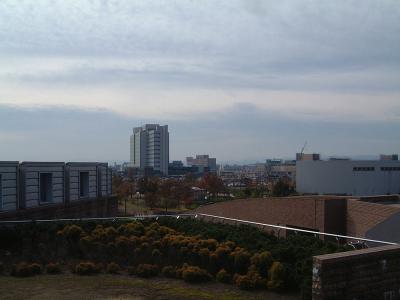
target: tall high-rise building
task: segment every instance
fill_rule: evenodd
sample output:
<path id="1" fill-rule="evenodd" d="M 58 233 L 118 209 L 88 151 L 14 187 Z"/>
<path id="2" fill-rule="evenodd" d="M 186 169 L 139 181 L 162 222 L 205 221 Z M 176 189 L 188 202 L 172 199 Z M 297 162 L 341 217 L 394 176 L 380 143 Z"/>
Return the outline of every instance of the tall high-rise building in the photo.
<path id="1" fill-rule="evenodd" d="M 147 124 L 140 127 L 133 128 L 133 133 L 130 138 L 130 162 L 132 167 L 141 169 L 152 168 L 155 172 L 159 172 L 164 175 L 168 175 L 169 153 L 169 138 L 168 125 L 161 126 L 158 124 Z"/>

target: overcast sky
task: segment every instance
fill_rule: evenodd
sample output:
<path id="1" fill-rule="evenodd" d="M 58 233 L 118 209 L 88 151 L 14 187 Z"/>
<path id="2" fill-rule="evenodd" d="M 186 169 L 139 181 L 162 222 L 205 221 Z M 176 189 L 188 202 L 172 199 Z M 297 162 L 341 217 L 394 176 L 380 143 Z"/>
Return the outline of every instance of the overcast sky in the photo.
<path id="1" fill-rule="evenodd" d="M 319 152 L 325 155 L 361 155 L 400 152 L 400 1 L 302 0 L 277 1 L 259 0 L 180 1 L 48 0 L 1 0 L 0 5 L 0 160 L 129 160 L 129 136 L 133 128 L 147 122 L 166 124 L 170 126 L 170 159 L 180 159 L 199 153 L 208 153 L 221 161 L 259 161 L 273 157 L 293 157 L 308 140 L 307 152 Z"/>

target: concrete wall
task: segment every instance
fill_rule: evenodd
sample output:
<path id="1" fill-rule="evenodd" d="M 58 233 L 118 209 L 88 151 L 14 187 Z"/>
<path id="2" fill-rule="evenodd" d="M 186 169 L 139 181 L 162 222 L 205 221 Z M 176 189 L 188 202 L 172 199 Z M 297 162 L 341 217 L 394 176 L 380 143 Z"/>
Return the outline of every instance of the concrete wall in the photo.
<path id="1" fill-rule="evenodd" d="M 380 231 L 373 231 L 368 235 L 369 231 L 380 224 L 381 231 L 393 231 L 393 227 L 385 226 L 383 222 L 392 216 L 400 212 L 400 207 L 395 205 L 387 205 L 376 203 L 371 203 L 362 201 L 355 199 L 349 199 L 347 202 L 347 209 L 346 220 L 347 234 L 351 236 L 362 237 L 368 237 L 372 239 L 378 239 L 385 240 L 386 235 L 384 236 L 377 234 Z M 391 242 L 395 240 L 387 240 Z"/>
<path id="2" fill-rule="evenodd" d="M 333 161 L 297 161 L 296 166 L 296 188 L 299 193 L 331 194 L 342 195 L 353 195 L 358 196 L 375 195 L 396 194 L 400 194 L 400 161 L 370 161 L 337 160 Z M 372 171 L 357 171 L 353 168 L 371 168 L 375 169 Z M 391 172 L 386 168 L 392 168 Z"/>
<path id="3" fill-rule="evenodd" d="M 18 162 L 0 162 L 0 211 L 16 210 L 18 205 L 18 169 L 19 167 Z"/>
<path id="4" fill-rule="evenodd" d="M 98 182 L 97 163 L 66 163 L 66 177 L 67 185 L 66 183 L 67 195 L 67 201 L 76 201 L 80 200 L 84 198 L 96 198 L 98 195 Z M 80 172 L 87 172 L 89 176 L 89 191 L 88 196 L 84 197 L 81 196 L 80 185 Z"/>
<path id="5" fill-rule="evenodd" d="M 112 217 L 118 215 L 118 199 L 115 197 L 106 197 L 104 198 L 100 198 L 64 203 L 38 207 L 27 209 L 21 209 L 16 211 L 0 212 L 0 221 L 15 220 L 29 220 L 44 219 L 67 218 L 99 217 Z"/>
<path id="6" fill-rule="evenodd" d="M 37 207 L 41 205 L 46 205 L 60 203 L 64 202 L 64 163 L 32 162 L 24 162 L 20 164 L 20 208 L 28 208 Z M 40 173 L 50 173 L 52 176 L 52 199 L 51 203 L 41 203 L 40 198 Z"/>
<path id="7" fill-rule="evenodd" d="M 389 300 L 400 299 L 400 246 L 382 246 L 368 249 L 317 256 L 313 258 L 313 300 L 347 299 L 356 300 L 368 300 L 385 299 Z"/>
<path id="8" fill-rule="evenodd" d="M 195 210 L 195 212 L 240 219 L 269 224 L 311 229 L 319 231 L 342 234 L 345 232 L 345 199 L 340 197 L 331 197 L 306 196 L 302 197 L 272 198 L 246 199 L 242 199 L 202 206 Z M 331 213 L 335 214 L 334 219 Z"/>
<path id="9" fill-rule="evenodd" d="M 98 164 L 97 168 L 98 184 L 98 196 L 102 197 L 109 195 L 111 195 L 112 191 L 111 192 L 112 186 L 112 171 L 109 169 L 107 164 Z"/>

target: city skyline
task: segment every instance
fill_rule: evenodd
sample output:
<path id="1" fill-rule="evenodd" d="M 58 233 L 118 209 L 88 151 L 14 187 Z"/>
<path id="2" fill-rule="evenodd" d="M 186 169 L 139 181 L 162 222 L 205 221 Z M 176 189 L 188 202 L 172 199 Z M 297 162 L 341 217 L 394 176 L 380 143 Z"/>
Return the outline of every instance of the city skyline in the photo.
<path id="1" fill-rule="evenodd" d="M 132 127 L 138 124 L 153 123 L 168 124 L 170 132 L 170 160 L 182 160 L 192 153 L 207 153 L 221 161 L 260 161 L 272 157 L 291 158 L 308 140 L 308 151 L 328 155 L 375 155 L 400 152 L 400 141 L 397 134 L 400 130 L 400 22 L 400 4 L 394 1 L 361 1 L 328 3 L 316 1 L 258 1 L 254 0 L 190 3 L 175 1 L 164 3 L 157 1 L 136 2 L 106 1 L 26 1 L 19 4 L 8 0 L 0 2 L 0 156 L 2 160 L 129 161 L 128 138 Z"/>

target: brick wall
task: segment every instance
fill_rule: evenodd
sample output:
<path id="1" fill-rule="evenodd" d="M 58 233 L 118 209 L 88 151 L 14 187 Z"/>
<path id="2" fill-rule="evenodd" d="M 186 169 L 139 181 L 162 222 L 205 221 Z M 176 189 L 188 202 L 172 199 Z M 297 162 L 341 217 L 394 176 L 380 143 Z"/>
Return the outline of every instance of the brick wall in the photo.
<path id="1" fill-rule="evenodd" d="M 400 207 L 389 205 L 382 205 L 382 204 L 359 201 L 356 199 L 347 199 L 347 210 L 346 221 L 347 235 L 359 237 L 364 237 L 368 230 L 387 219 L 391 216 L 399 212 L 400 212 Z"/>
<path id="2" fill-rule="evenodd" d="M 118 201 L 116 197 L 104 197 L 106 198 L 101 198 L 76 202 L 46 205 L 34 208 L 26 209 L 10 212 L 0 212 L 0 221 L 13 220 L 31 220 L 44 219 L 67 218 L 99 217 L 107 217 L 116 216 L 118 212 Z"/>
<path id="3" fill-rule="evenodd" d="M 356 300 L 374 300 L 378 299 L 391 300 L 400 299 L 400 246 L 383 246 L 362 250 L 317 256 L 313 258 L 313 300 L 347 299 Z"/>
<path id="4" fill-rule="evenodd" d="M 331 198 L 315 196 L 301 196 L 303 197 L 244 199 L 240 199 L 227 202 L 216 203 L 198 208 L 195 212 L 221 216 L 277 225 L 290 226 L 305 228 L 321 231 L 328 229 L 336 233 L 344 233 L 345 202 L 344 198 L 336 197 Z M 337 215 L 335 220 L 329 217 L 325 219 L 327 214 L 333 210 Z"/>

